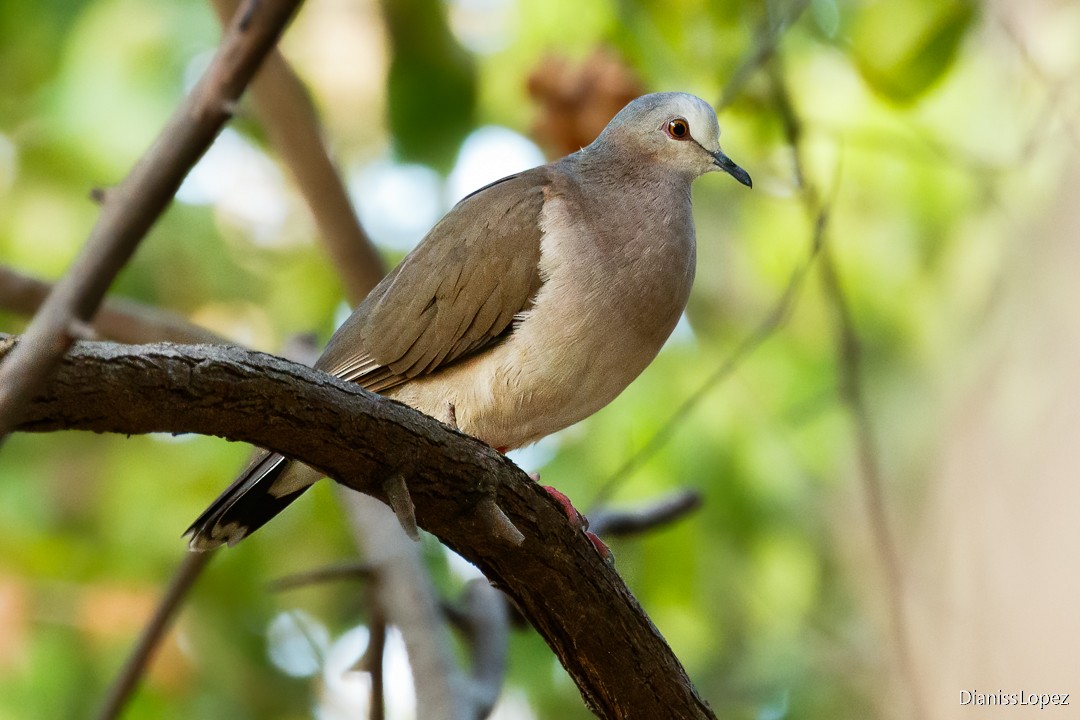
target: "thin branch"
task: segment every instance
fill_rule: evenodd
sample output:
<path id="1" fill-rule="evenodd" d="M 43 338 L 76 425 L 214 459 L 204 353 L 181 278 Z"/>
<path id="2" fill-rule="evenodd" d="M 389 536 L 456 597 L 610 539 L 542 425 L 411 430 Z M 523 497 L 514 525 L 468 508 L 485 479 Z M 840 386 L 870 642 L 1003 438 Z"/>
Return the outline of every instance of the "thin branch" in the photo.
<path id="1" fill-rule="evenodd" d="M 470 683 L 470 697 L 473 707 L 472 719 L 481 720 L 490 715 L 497 702 L 503 686 L 507 669 L 510 626 L 508 602 L 505 596 L 482 578 L 469 581 L 464 592 L 461 622 L 468 644 L 471 660 Z"/>
<path id="2" fill-rule="evenodd" d="M 351 521 L 349 529 L 374 573 L 369 596 L 373 615 L 379 613 L 383 621 L 400 628 L 414 676 L 424 680 L 416 685 L 417 716 L 467 720 L 469 703 L 464 693 L 464 679 L 452 651 L 451 639 L 442 615 L 440 603 L 427 572 L 418 544 L 407 536 L 398 518 L 381 501 L 342 486 L 338 496 Z M 399 470 L 384 476 L 396 474 L 411 485 L 414 479 Z M 381 492 L 385 492 L 385 484 L 377 483 Z"/>
<path id="3" fill-rule="evenodd" d="M 201 343 L 224 344 L 228 341 L 209 330 L 196 325 L 179 315 L 162 309 L 121 298 L 106 299 L 90 325 L 95 335 L 99 338 L 134 344 L 169 341 L 183 343 Z M 27 316 L 33 316 L 53 288 L 51 284 L 20 273 L 9 267 L 0 265 L 0 309 Z"/>
<path id="4" fill-rule="evenodd" d="M 291 171 L 320 231 L 322 240 L 344 285 L 346 297 L 352 306 L 358 304 L 378 282 L 386 271 L 381 257 L 359 223 L 346 190 L 322 140 L 322 132 L 315 108 L 306 89 L 279 51 L 274 49 L 269 55 L 252 83 L 251 94 L 259 116 L 272 144 Z M 213 4 L 223 22 L 235 12 L 238 0 L 214 0 Z"/>
<path id="5" fill-rule="evenodd" d="M 795 23 L 810 4 L 810 0 L 793 0 L 787 6 L 780 9 L 779 17 L 769 17 L 768 9 L 757 34 L 757 38 L 751 51 L 729 77 L 717 106 L 721 110 L 731 104 L 753 74 L 772 59 L 783 37 L 791 26 Z"/>
<path id="6" fill-rule="evenodd" d="M 490 580 L 506 592 L 558 656 L 592 710 L 603 718 L 715 717 L 697 694 L 683 668 L 617 574 L 607 566 L 581 532 L 570 525 L 556 503 L 507 458 L 476 440 L 454 432 L 432 418 L 320 372 L 270 356 L 232 347 L 161 345 L 132 346 L 76 342 L 45 391 L 23 410 L 18 427 L 29 432 L 74 429 L 134 434 L 148 432 L 197 432 L 260 445 L 305 462 L 359 491 L 382 499 L 380 479 L 396 471 L 407 477 L 418 524 L 481 569 Z M 503 541 L 475 510 L 482 499 L 492 497 L 525 538 L 520 547 Z M 401 532 L 395 518 L 388 518 L 388 527 Z M 0 357 L 13 343 L 3 342 Z"/>
<path id="7" fill-rule="evenodd" d="M 178 611 L 189 591 L 213 556 L 214 552 L 197 554 L 189 553 L 179 567 L 149 623 L 144 628 L 134 650 L 114 682 L 97 716 L 98 720 L 113 720 L 118 717 L 130 698 L 153 657 L 155 650 L 172 624 Z"/>
<path id="8" fill-rule="evenodd" d="M 371 680 L 371 690 L 369 720 L 385 720 L 385 651 L 387 631 L 386 619 L 378 606 L 378 602 L 373 596 L 371 602 L 373 610 L 373 616 L 369 626 L 370 638 L 366 654 L 366 664 Z"/>
<path id="9" fill-rule="evenodd" d="M 1028 134 L 1028 141 L 1020 153 L 1021 158 L 1030 158 L 1038 145 L 1047 141 L 1052 135 L 1046 132 L 1051 117 L 1055 115 L 1059 118 L 1063 134 L 1070 143 L 1074 152 L 1080 151 L 1080 135 L 1075 128 L 1074 115 L 1062 109 L 1063 101 L 1069 89 L 1075 82 L 1079 68 L 1055 76 L 1045 70 L 1032 53 L 1016 24 L 999 12 L 996 18 L 1006 37 L 1014 47 L 1024 64 L 1034 77 L 1047 88 L 1047 96 L 1042 109 L 1032 124 L 1032 130 Z"/>
<path id="10" fill-rule="evenodd" d="M 464 680 L 450 651 L 449 638 L 417 544 L 408 538 L 418 538 L 408 489 L 404 481 L 387 484 L 392 505 L 408 535 L 384 529 L 389 510 L 377 500 L 342 489 L 341 495 L 358 545 L 373 567 L 373 611 L 402 632 L 417 677 L 426 677 L 416 688 L 418 712 L 422 717 L 469 717 L 469 699 L 460 692 Z M 252 95 L 259 116 L 270 137 L 270 141 L 290 169 L 320 231 L 322 241 L 341 278 L 350 304 L 358 304 L 386 272 L 380 255 L 364 231 L 350 203 L 348 193 L 322 140 L 323 131 L 307 91 L 281 54 L 273 51 L 253 82 Z M 229 15 L 236 0 L 213 0 L 219 15 Z M 372 709 L 375 713 L 382 695 L 373 675 Z"/>
<path id="11" fill-rule="evenodd" d="M 272 581 L 267 588 L 274 592 L 279 592 L 302 588 L 312 585 L 334 581 L 349 580 L 359 580 L 368 581 L 373 577 L 374 571 L 370 563 L 366 562 L 353 561 L 300 573 L 292 574 Z"/>
<path id="12" fill-rule="evenodd" d="M 700 508 L 703 501 L 699 491 L 684 489 L 678 490 L 659 500 L 654 500 L 642 507 L 631 510 L 602 509 L 591 512 L 588 519 L 589 529 L 597 535 L 610 536 L 626 536 L 642 534 L 677 521 Z"/>
<path id="13" fill-rule="evenodd" d="M 905 603 L 905 583 L 900 554 L 890 525 L 879 454 L 874 437 L 873 422 L 863 391 L 861 377 L 862 347 L 848 303 L 837 275 L 831 251 L 825 246 L 819 266 L 827 300 L 831 304 L 836 322 L 838 392 L 852 417 L 861 478 L 866 502 L 866 509 L 877 553 L 884 567 L 889 593 L 889 614 L 899 670 L 908 688 L 915 718 L 927 718 L 925 701 L 915 667 Z M 792 153 L 795 178 L 808 211 L 820 213 L 823 207 L 819 192 L 807 175 L 803 158 L 803 124 L 793 104 L 791 95 L 779 64 L 775 63 L 769 68 L 775 99 Z"/>
<path id="14" fill-rule="evenodd" d="M 207 70 L 151 146 L 121 184 L 106 193 L 103 209 L 83 248 L 64 278 L 59 281 L 28 327 L 24 340 L 0 367 L 0 442 L 12 429 L 21 407 L 40 391 L 74 340 L 71 329 L 73 321 L 91 322 L 111 282 L 129 260 L 143 237 L 167 206 L 187 173 L 203 154 L 230 117 L 237 100 L 263 58 L 270 50 L 302 0 L 248 0 L 233 20 Z"/>
<path id="15" fill-rule="evenodd" d="M 906 584 L 900 551 L 891 528 L 879 452 L 874 435 L 873 423 L 862 385 L 862 348 L 846 296 L 840 283 L 831 253 L 826 251 L 821 264 L 821 274 L 826 295 L 833 308 L 836 323 L 838 364 L 837 369 L 839 395 L 851 415 L 855 433 L 855 443 L 867 514 L 877 554 L 884 567 L 888 592 L 889 616 L 899 668 L 909 689 L 915 718 L 928 718 L 911 645 L 906 600 Z"/>
<path id="16" fill-rule="evenodd" d="M 807 256 L 793 271 L 780 298 L 754 331 L 740 343 L 730 355 L 701 384 L 698 388 L 681 403 L 656 433 L 636 452 L 625 461 L 600 488 L 593 500 L 593 505 L 602 505 L 607 502 L 621 484 L 625 482 L 636 472 L 672 438 L 680 426 L 704 400 L 708 394 L 732 375 L 756 350 L 776 333 L 788 320 L 804 283 L 805 278 L 820 251 L 828 216 L 824 207 L 816 218 Z"/>

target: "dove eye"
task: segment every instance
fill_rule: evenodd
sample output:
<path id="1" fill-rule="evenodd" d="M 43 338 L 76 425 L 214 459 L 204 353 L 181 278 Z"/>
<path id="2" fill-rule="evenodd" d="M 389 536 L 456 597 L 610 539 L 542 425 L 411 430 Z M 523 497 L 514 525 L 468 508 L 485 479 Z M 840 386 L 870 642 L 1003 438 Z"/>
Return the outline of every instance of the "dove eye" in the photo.
<path id="1" fill-rule="evenodd" d="M 688 122 L 684 118 L 678 117 L 669 121 L 665 129 L 668 135 L 672 138 L 678 140 L 685 140 L 690 138 L 690 131 Z"/>

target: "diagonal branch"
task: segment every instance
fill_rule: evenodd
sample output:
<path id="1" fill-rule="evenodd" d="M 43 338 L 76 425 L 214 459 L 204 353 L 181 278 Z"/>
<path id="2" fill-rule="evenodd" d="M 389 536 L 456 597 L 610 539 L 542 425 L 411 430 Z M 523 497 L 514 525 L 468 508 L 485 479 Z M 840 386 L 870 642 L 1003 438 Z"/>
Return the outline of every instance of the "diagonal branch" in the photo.
<path id="1" fill-rule="evenodd" d="M 787 30 L 796 23 L 805 10 L 811 5 L 810 0 L 792 0 L 787 6 L 779 5 L 774 16 L 771 7 L 767 7 L 765 15 L 758 30 L 754 46 L 730 75 L 717 104 L 718 109 L 726 108 L 734 101 L 755 72 L 773 59 Z"/>
<path id="2" fill-rule="evenodd" d="M 601 486 L 593 500 L 594 505 L 603 506 L 623 483 L 644 466 L 647 461 L 663 448 L 712 390 L 719 386 L 735 373 L 752 354 L 786 324 L 793 311 L 807 276 L 822 247 L 828 218 L 827 209 L 822 207 L 816 215 L 807 255 L 791 273 L 783 292 L 770 311 L 753 330 L 700 385 L 694 392 L 682 401 L 656 433 L 639 449 L 629 457 Z"/>
<path id="3" fill-rule="evenodd" d="M 425 680 L 416 686 L 417 713 L 420 717 L 461 718 L 476 717 L 474 694 L 453 656 L 451 640 L 438 608 L 438 601 L 417 544 L 401 531 L 392 512 L 376 499 L 343 489 L 339 495 L 351 521 L 350 526 L 362 553 L 372 565 L 372 611 L 401 631 L 415 674 Z M 322 130 L 310 96 L 280 51 L 272 51 L 252 84 L 252 98 L 272 145 L 291 171 L 319 229 L 322 243 L 340 276 L 350 305 L 358 304 L 378 282 L 385 271 L 382 259 L 362 228 L 350 202 L 347 191 L 322 140 Z M 374 718 L 382 700 L 376 671 L 380 668 L 377 658 L 372 669 L 372 710 Z M 401 490 L 390 497 L 394 508 L 412 504 L 403 482 L 385 485 Z M 213 4 L 223 22 L 234 12 L 239 0 L 214 0 Z M 407 511 L 397 517 L 409 517 Z"/>
<path id="4" fill-rule="evenodd" d="M 678 521 L 701 507 L 703 500 L 701 493 L 695 490 L 684 489 L 673 492 L 658 500 L 654 500 L 639 508 L 618 510 L 607 508 L 602 508 L 588 515 L 589 530 L 600 536 L 626 536 L 639 535 Z"/>
<path id="5" fill-rule="evenodd" d="M 398 472 L 408 481 L 419 525 L 476 565 L 511 598 L 559 657 L 592 710 L 604 718 L 713 718 L 713 713 L 697 694 L 680 663 L 617 574 L 609 568 L 581 532 L 570 525 L 555 502 L 504 456 L 416 411 L 309 368 L 274 357 L 230 347 L 158 345 L 122 346 L 109 343 L 77 342 L 44 392 L 27 405 L 17 422 L 19 429 L 38 432 L 71 429 L 126 433 L 197 432 L 265 446 L 312 465 L 357 490 L 381 498 L 381 479 Z M 492 497 L 525 538 L 518 546 L 498 536 L 476 508 Z M 15 343 L 0 342 L 0 357 Z"/>
<path id="6" fill-rule="evenodd" d="M 470 717 L 468 700 L 464 695 L 465 679 L 458 668 L 447 628 L 440 611 L 439 600 L 428 574 L 418 544 L 407 536 L 396 516 L 382 503 L 367 495 L 341 488 L 338 497 L 350 520 L 350 529 L 372 571 L 369 597 L 373 615 L 400 629 L 414 675 L 418 679 L 415 690 L 418 717 L 434 717 L 456 720 Z M 373 681 L 372 702 L 376 703 L 378 693 Z M 402 484 L 409 480 L 402 472 L 391 476 L 403 477 Z M 386 484 L 379 482 L 380 491 Z"/>
<path id="7" fill-rule="evenodd" d="M 474 718 L 486 718 L 491 714 L 501 693 L 507 669 L 510 626 L 510 613 L 505 596 L 482 578 L 476 578 L 468 583 L 464 591 L 462 619 L 461 625 L 467 638 L 471 661 L 470 686 Z"/>
<path id="8" fill-rule="evenodd" d="M 358 221 L 345 188 L 323 142 L 316 110 L 309 94 L 279 50 L 273 50 L 252 82 L 251 95 L 259 116 L 273 146 L 294 176 L 298 188 L 310 208 L 322 240 L 345 287 L 345 294 L 351 306 L 358 304 L 379 281 L 385 271 L 383 261 Z M 213 6 L 224 24 L 235 12 L 240 0 L 213 0 Z"/>
<path id="9" fill-rule="evenodd" d="M 173 623 L 179 610 L 189 591 L 215 553 L 188 554 L 178 567 L 161 602 L 155 610 L 154 615 L 141 633 L 138 642 L 112 686 L 97 716 L 98 720 L 111 720 L 119 716 L 153 657 L 161 640 Z"/>
<path id="10" fill-rule="evenodd" d="M 850 413 L 854 426 L 859 472 L 865 495 L 866 509 L 876 551 L 883 565 L 889 592 L 889 617 L 900 675 L 910 698 L 914 718 L 928 717 L 922 688 L 917 672 L 910 638 L 911 634 L 905 599 L 906 585 L 899 548 L 890 524 L 880 456 L 874 436 L 873 423 L 862 385 L 862 346 L 846 296 L 837 274 L 831 249 L 822 237 L 820 270 L 826 299 L 833 312 L 836 328 L 838 396 Z M 795 181 L 808 211 L 821 216 L 826 207 L 814 182 L 808 177 L 804 157 L 804 124 L 795 107 L 781 67 L 775 62 L 769 69 L 777 108 L 791 149 Z"/>
<path id="11" fill-rule="evenodd" d="M 91 321 L 112 281 L 134 253 L 141 239 L 168 205 L 186 174 L 204 153 L 230 117 L 238 99 L 264 56 L 273 46 L 301 0 L 248 0 L 237 13 L 209 67 L 151 146 L 121 184 L 105 192 L 103 210 L 80 253 L 64 278 L 58 283 L 28 327 L 24 340 L 0 367 L 0 441 L 12 429 L 20 408 L 39 392 L 85 324 Z"/>
<path id="12" fill-rule="evenodd" d="M 171 342 L 225 344 L 227 340 L 211 331 L 201 327 L 170 311 L 122 298 L 110 298 L 104 302 L 95 316 L 90 326 L 97 339 L 107 339 L 127 343 Z M 53 287 L 50 283 L 23 274 L 9 267 L 0 265 L 0 309 L 28 316 L 34 315 Z"/>
<path id="13" fill-rule="evenodd" d="M 870 411 L 861 380 L 863 364 L 862 342 L 858 334 L 847 297 L 837 272 L 831 252 L 826 251 L 821 264 L 821 273 L 826 296 L 832 307 L 836 328 L 838 395 L 850 413 L 854 429 L 859 476 L 862 482 L 867 514 L 876 552 L 883 566 L 888 590 L 888 609 L 897 660 L 904 683 L 909 687 L 914 718 L 919 719 L 928 717 L 912 645 L 911 630 L 906 598 L 906 580 L 900 550 L 890 523 L 884 475 Z"/>

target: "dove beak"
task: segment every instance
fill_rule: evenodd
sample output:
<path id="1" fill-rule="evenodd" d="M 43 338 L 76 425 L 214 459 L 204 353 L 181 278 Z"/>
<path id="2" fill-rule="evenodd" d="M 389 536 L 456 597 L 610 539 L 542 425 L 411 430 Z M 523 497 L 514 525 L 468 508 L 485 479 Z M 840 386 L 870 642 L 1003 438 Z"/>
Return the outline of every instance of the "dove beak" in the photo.
<path id="1" fill-rule="evenodd" d="M 752 180 L 749 174 L 736 164 L 719 149 L 714 152 L 710 152 L 713 158 L 713 163 L 721 170 L 729 174 L 739 182 L 744 185 L 752 188 Z"/>

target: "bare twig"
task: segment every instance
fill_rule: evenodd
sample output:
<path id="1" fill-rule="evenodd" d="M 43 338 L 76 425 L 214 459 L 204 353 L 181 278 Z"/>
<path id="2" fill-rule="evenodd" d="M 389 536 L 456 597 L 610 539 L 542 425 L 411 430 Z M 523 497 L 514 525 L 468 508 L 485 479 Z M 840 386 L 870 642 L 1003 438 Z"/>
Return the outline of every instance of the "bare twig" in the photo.
<path id="1" fill-rule="evenodd" d="M 823 207 L 816 218 L 808 254 L 801 264 L 793 271 L 780 298 L 752 334 L 745 338 L 714 372 L 705 379 L 698 388 L 681 403 L 656 433 L 636 452 L 627 459 L 600 488 L 593 500 L 593 505 L 602 505 L 608 501 L 617 488 L 636 472 L 671 439 L 680 426 L 703 401 L 710 392 L 721 384 L 729 377 L 763 344 L 784 325 L 789 317 L 804 283 L 805 278 L 820 250 L 827 221 L 827 213 Z"/>
<path id="2" fill-rule="evenodd" d="M 294 574 L 283 577 L 273 581 L 268 586 L 271 591 L 278 592 L 301 588 L 316 584 L 334 581 L 347 580 L 370 580 L 374 572 L 370 563 L 355 561 Z"/>
<path id="3" fill-rule="evenodd" d="M 21 407 L 39 392 L 73 341 L 70 328 L 73 319 L 90 322 L 115 276 L 129 260 L 140 241 L 172 198 L 186 174 L 206 150 L 230 116 L 235 102 L 299 5 L 301 0 L 249 0 L 232 22 L 206 72 L 149 149 L 121 184 L 107 192 L 100 216 L 75 262 L 55 287 L 30 324 L 17 350 L 0 366 L 0 441 L 13 429 Z"/>
<path id="4" fill-rule="evenodd" d="M 788 5 L 779 9 L 777 17 L 773 17 L 767 10 L 757 34 L 757 38 L 750 54 L 746 56 L 730 77 L 722 92 L 717 108 L 722 109 L 731 104 L 755 71 L 764 66 L 772 59 L 786 31 L 795 23 L 810 4 L 810 0 L 793 0 Z"/>
<path id="5" fill-rule="evenodd" d="M 228 341 L 209 330 L 196 325 L 177 314 L 151 306 L 120 298 L 111 298 L 105 301 L 93 319 L 91 327 L 98 337 L 129 343 L 143 343 L 167 341 L 185 343 L 209 343 L 224 344 Z M 33 315 L 45 299 L 52 288 L 51 284 L 25 275 L 0 264 L 0 309 L 24 315 Z"/>
<path id="6" fill-rule="evenodd" d="M 211 551 L 204 553 L 188 553 L 180 565 L 153 616 L 142 632 L 136 646 L 111 688 L 102 707 L 97 716 L 98 720 L 113 720 L 118 717 L 138 684 L 163 637 L 172 624 L 176 614 L 194 583 L 215 553 Z"/>
<path id="7" fill-rule="evenodd" d="M 1070 143 L 1074 152 L 1080 151 L 1080 136 L 1075 127 L 1075 116 L 1062 108 L 1068 107 L 1062 100 L 1075 81 L 1079 67 L 1056 77 L 1045 70 L 1042 65 L 1033 55 L 1021 31 L 1014 22 L 999 12 L 996 18 L 1007 38 L 1014 47 L 1026 67 L 1048 90 L 1042 110 L 1032 124 L 1032 131 L 1028 133 L 1028 140 L 1019 155 L 1023 159 L 1030 158 L 1034 153 L 1036 146 L 1047 141 L 1052 135 L 1046 131 L 1049 124 L 1048 120 L 1055 115 L 1059 117 L 1062 132 Z M 1011 162 L 1010 167 L 1016 164 Z"/>
<path id="8" fill-rule="evenodd" d="M 928 718 L 911 645 L 906 598 L 906 584 L 901 557 L 890 523 L 880 456 L 874 436 L 873 423 L 862 387 L 862 346 L 830 252 L 825 251 L 821 265 L 821 274 L 826 295 L 833 307 L 837 334 L 837 373 L 839 394 L 851 416 L 855 433 L 855 443 L 867 514 L 877 554 L 884 568 L 888 592 L 889 615 L 899 670 L 910 690 L 911 701 L 914 707 L 913 718 Z"/>
<path id="9" fill-rule="evenodd" d="M 382 531 L 389 510 L 377 500 L 342 488 L 341 495 L 358 544 L 371 565 L 373 575 L 372 612 L 401 630 L 418 678 L 423 671 L 425 681 L 417 684 L 417 703 L 422 716 L 439 717 L 468 716 L 467 699 L 459 692 L 460 674 L 449 651 L 449 641 L 417 544 L 418 535 L 409 491 L 400 475 L 392 476 L 387 496 L 407 533 Z M 293 174 L 321 232 L 321 238 L 340 275 L 349 301 L 356 305 L 386 272 L 380 256 L 366 235 L 351 206 L 345 188 L 324 145 L 319 120 L 306 90 L 279 52 L 272 52 L 253 83 L 252 93 L 256 108 L 275 148 Z M 228 14 L 236 0 L 214 0 L 219 14 Z M 382 698 L 373 675 L 373 713 Z"/>
<path id="10" fill-rule="evenodd" d="M 702 495 L 696 490 L 685 489 L 676 491 L 661 499 L 652 501 L 643 507 L 631 510 L 600 509 L 591 511 L 588 518 L 589 529 L 598 535 L 611 536 L 624 536 L 641 534 L 676 521 L 700 508 L 702 504 Z"/>
<path id="11" fill-rule="evenodd" d="M 385 617 L 379 608 L 379 603 L 371 592 L 372 619 L 369 624 L 370 639 L 365 655 L 367 669 L 370 675 L 371 685 L 370 711 L 369 716 L 370 720 L 383 720 L 385 716 L 385 651 L 387 631 L 387 625 Z"/>
<path id="12" fill-rule="evenodd" d="M 368 597 L 372 615 L 381 617 L 382 622 L 393 624 L 401 630 L 414 676 L 422 680 L 416 684 L 417 716 L 467 720 L 469 715 L 462 674 L 454 658 L 449 635 L 435 591 L 427 574 L 419 549 L 420 545 L 409 538 L 395 515 L 380 501 L 343 487 L 339 497 L 351 520 L 351 530 L 374 574 Z M 373 705 L 379 692 L 373 679 L 372 699 Z"/>
<path id="13" fill-rule="evenodd" d="M 890 526 L 879 455 L 874 438 L 873 423 L 862 389 L 861 372 L 861 343 L 829 249 L 825 245 L 819 266 L 827 299 L 832 306 L 836 322 L 838 363 L 837 367 L 838 391 L 853 420 L 860 472 L 866 500 L 866 509 L 878 556 L 884 567 L 889 593 L 890 620 L 899 669 L 909 690 L 914 718 L 927 718 L 925 702 L 916 671 L 907 620 L 905 597 L 905 583 L 900 555 Z M 776 102 L 792 152 L 795 178 L 808 212 L 820 214 L 824 211 L 820 194 L 807 175 L 803 158 L 803 124 L 795 108 L 781 68 L 777 62 L 769 68 Z"/>
<path id="14" fill-rule="evenodd" d="M 46 389 L 27 406 L 19 419 L 20 431 L 49 431 L 64 428 L 108 432 L 199 432 L 264 446 L 326 472 L 357 490 L 382 498 L 380 478 L 397 471 L 407 477 L 419 525 L 471 562 L 511 598 L 564 664 L 591 709 L 603 718 L 715 717 L 694 689 L 680 663 L 621 580 L 541 489 L 502 455 L 477 440 L 455 433 L 430 417 L 328 375 L 278 358 L 233 347 L 164 344 L 138 346 L 77 342 Z M 526 538 L 518 547 L 482 531 L 471 506 L 494 491 L 500 507 Z M 427 666 L 415 663 L 413 648 L 408 648 L 417 676 L 428 678 Z M 395 518 L 384 515 L 386 532 L 402 532 Z M 417 711 L 420 717 L 451 717 L 455 715 Z"/>
<path id="15" fill-rule="evenodd" d="M 344 285 L 346 297 L 352 305 L 358 304 L 377 283 L 385 272 L 383 261 L 361 226 L 352 207 L 345 187 L 325 147 L 315 108 L 306 89 L 279 51 L 274 49 L 268 56 L 252 84 L 251 93 L 259 116 L 273 145 L 295 177 L 297 186 L 311 210 L 324 244 Z M 239 0 L 214 0 L 214 6 L 223 22 L 235 12 Z"/>
<path id="16" fill-rule="evenodd" d="M 486 579 L 476 578 L 466 585 L 463 600 L 462 625 L 468 642 L 471 661 L 470 682 L 470 698 L 473 708 L 472 718 L 481 720 L 489 715 L 494 708 L 502 689 L 507 668 L 510 625 L 508 602 L 504 595 L 490 585 Z"/>

